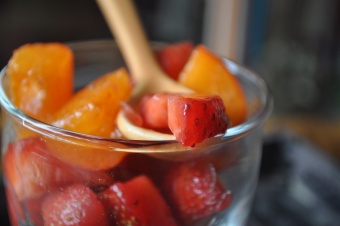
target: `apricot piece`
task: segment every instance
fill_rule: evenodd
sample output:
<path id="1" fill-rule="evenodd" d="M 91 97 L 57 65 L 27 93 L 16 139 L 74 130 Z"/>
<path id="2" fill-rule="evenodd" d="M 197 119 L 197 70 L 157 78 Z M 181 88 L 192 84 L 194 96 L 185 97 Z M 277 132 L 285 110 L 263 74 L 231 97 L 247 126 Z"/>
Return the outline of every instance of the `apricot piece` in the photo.
<path id="1" fill-rule="evenodd" d="M 131 82 L 128 74 L 126 70 L 122 68 L 104 75 L 100 77 L 79 91 L 57 112 L 52 117 L 50 123 L 58 127 L 77 132 L 97 136 L 110 137 L 112 132 L 115 131 L 116 127 L 115 122 L 117 114 L 120 109 L 120 102 L 127 100 L 130 95 L 132 88 Z"/>
<path id="2" fill-rule="evenodd" d="M 70 48 L 63 44 L 59 43 L 36 43 L 32 44 L 26 44 L 15 50 L 9 62 L 7 71 L 8 75 L 9 96 L 13 104 L 26 114 L 41 121 L 46 121 L 50 114 L 59 109 L 65 102 L 69 100 L 73 93 L 74 56 Z"/>
<path id="3" fill-rule="evenodd" d="M 132 88 L 129 76 L 125 69 L 119 69 L 119 70 L 105 74 L 86 86 L 75 94 L 52 118 L 51 124 L 69 130 L 90 135 L 106 137 L 112 137 L 117 128 L 115 122 L 117 114 L 120 109 L 120 102 L 127 100 L 131 92 Z M 62 137 L 64 138 L 52 139 L 47 138 L 46 140 L 52 154 L 62 160 L 74 166 L 92 170 L 104 170 L 116 166 L 124 157 L 127 153 L 115 151 L 114 149 L 123 146 L 118 144 L 114 147 L 102 146 L 95 144 L 85 140 L 69 137 Z"/>
<path id="4" fill-rule="evenodd" d="M 198 45 L 194 50 L 182 72 L 179 77 L 179 82 L 199 93 L 213 95 L 217 95 L 221 97 L 226 108 L 227 115 L 230 117 L 232 126 L 235 126 L 245 121 L 247 114 L 245 95 L 239 82 L 235 76 L 226 68 L 222 60 L 208 49 L 202 45 Z"/>

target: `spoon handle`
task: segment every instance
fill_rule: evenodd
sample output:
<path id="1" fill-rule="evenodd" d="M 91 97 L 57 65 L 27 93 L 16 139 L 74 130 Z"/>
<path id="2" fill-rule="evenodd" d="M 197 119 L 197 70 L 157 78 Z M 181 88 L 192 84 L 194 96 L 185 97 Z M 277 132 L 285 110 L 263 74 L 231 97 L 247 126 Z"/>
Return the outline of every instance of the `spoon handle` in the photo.
<path id="1" fill-rule="evenodd" d="M 114 35 L 130 71 L 136 83 L 139 83 L 151 78 L 152 74 L 156 73 L 160 73 L 161 70 L 156 62 L 152 51 L 145 35 L 141 24 L 139 20 L 137 12 L 131 0 L 97 0 L 97 2 L 111 31 Z"/>

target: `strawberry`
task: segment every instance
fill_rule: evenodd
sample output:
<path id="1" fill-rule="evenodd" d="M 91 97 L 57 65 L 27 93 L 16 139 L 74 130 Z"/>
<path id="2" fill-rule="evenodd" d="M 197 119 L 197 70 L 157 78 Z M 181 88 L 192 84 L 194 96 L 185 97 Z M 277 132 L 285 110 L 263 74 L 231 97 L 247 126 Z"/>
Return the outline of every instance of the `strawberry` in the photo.
<path id="1" fill-rule="evenodd" d="M 42 204 L 42 214 L 44 222 L 44 225 L 68 225 L 77 226 L 75 225 L 90 226 L 96 225 L 107 226 L 108 224 L 108 220 L 104 208 L 102 204 L 98 199 L 97 195 L 93 191 L 87 187 L 81 184 L 74 184 L 52 193 L 48 195 L 45 199 Z"/>
<path id="2" fill-rule="evenodd" d="M 151 225 L 158 226 L 173 226 L 177 225 L 171 214 L 168 206 L 161 195 L 159 190 L 156 188 L 148 177 L 141 175 L 130 180 L 124 183 L 116 183 L 106 190 L 99 194 L 99 197 L 107 210 L 111 221 L 118 226 L 122 225 L 137 226 L 147 226 Z"/>
<path id="3" fill-rule="evenodd" d="M 147 155 L 143 154 L 135 153 L 127 155 L 117 168 L 120 168 L 122 172 L 129 172 L 124 174 L 131 177 L 129 179 L 136 176 L 143 175 L 144 175 L 151 179 L 156 185 L 160 183 L 164 174 L 173 164 L 172 162 L 160 159 L 156 159 Z"/>
<path id="4" fill-rule="evenodd" d="M 173 133 L 178 141 L 182 143 L 185 146 L 194 146 L 208 138 L 212 137 L 216 135 L 225 133 L 229 123 L 229 119 L 226 114 L 224 105 L 222 99 L 217 96 L 208 96 L 195 94 L 197 95 L 189 95 L 185 96 L 179 95 L 173 95 L 169 97 L 168 106 L 168 124 L 170 129 Z"/>
<path id="5" fill-rule="evenodd" d="M 26 221 L 31 223 L 32 225 L 37 226 L 43 226 L 44 224 L 41 213 L 41 209 L 42 203 L 45 197 L 45 195 L 41 195 L 41 196 L 26 199 L 21 202 L 22 204 L 23 209 L 26 211 L 25 218 L 26 216 Z"/>
<path id="6" fill-rule="evenodd" d="M 83 182 L 91 186 L 104 185 L 112 184 L 114 180 L 108 172 L 104 171 L 94 171 L 72 168 L 49 154 L 49 151 L 44 141 L 37 137 L 24 138 L 25 139 L 10 143 L 4 156 L 4 171 L 7 181 L 11 186 L 21 201 L 24 197 L 28 198 L 40 195 L 44 193 L 49 189 L 55 188 L 59 186 L 68 184 L 72 182 Z"/>
<path id="7" fill-rule="evenodd" d="M 168 171 L 164 179 L 163 186 L 163 191 L 177 216 L 182 223 L 189 224 L 199 219 L 225 209 L 230 205 L 232 196 L 231 193 L 224 188 L 219 180 L 218 176 L 212 164 L 201 161 L 192 161 L 180 163 Z"/>
<path id="8" fill-rule="evenodd" d="M 37 138 L 28 138 L 18 141 L 10 143 L 4 156 L 4 171 L 7 182 L 12 186 L 20 201 L 25 197 L 33 197 L 45 193 L 46 190 L 58 185 L 66 183 L 71 181 L 70 171 L 64 169 L 59 161 L 49 156 L 46 145 L 43 141 L 36 137 Z"/>
<path id="9" fill-rule="evenodd" d="M 158 129 L 168 129 L 168 99 L 171 94 L 163 93 L 158 93 L 154 94 L 146 94 L 142 99 L 140 102 L 140 113 L 143 119 L 144 123 L 144 127 L 157 130 Z"/>
<path id="10" fill-rule="evenodd" d="M 177 43 L 169 45 L 168 45 L 162 48 L 155 53 L 157 61 L 158 61 L 161 67 L 167 75 L 175 80 L 177 80 L 178 77 L 188 60 L 194 47 L 192 43 L 188 41 L 184 41 L 182 42 Z"/>
<path id="11" fill-rule="evenodd" d="M 9 185 L 5 185 L 7 186 L 6 191 L 6 195 L 8 206 L 8 211 L 11 223 L 11 225 L 29 225 L 42 226 L 44 225 L 42 220 L 41 211 L 41 204 L 44 198 L 44 195 L 39 196 L 31 198 L 23 199 L 25 200 L 20 201 Z"/>
<path id="12" fill-rule="evenodd" d="M 134 125 L 139 126 L 143 126 L 143 119 L 139 112 L 135 111 L 129 104 L 125 102 L 121 102 L 120 104 L 122 108 L 121 109 L 124 113 L 124 114 Z"/>
<path id="13" fill-rule="evenodd" d="M 20 225 L 19 222 L 20 220 L 24 218 L 24 213 L 19 200 L 17 196 L 13 191 L 9 184 L 6 184 L 6 188 L 5 188 L 8 212 L 11 225 Z"/>

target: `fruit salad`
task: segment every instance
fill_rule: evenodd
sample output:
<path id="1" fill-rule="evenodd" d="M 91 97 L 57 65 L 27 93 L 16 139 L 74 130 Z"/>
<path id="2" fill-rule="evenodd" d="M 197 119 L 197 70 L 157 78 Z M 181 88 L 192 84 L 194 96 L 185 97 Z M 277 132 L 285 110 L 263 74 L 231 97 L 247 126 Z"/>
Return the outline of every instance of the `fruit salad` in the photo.
<path id="1" fill-rule="evenodd" d="M 74 53 L 68 46 L 60 43 L 36 43 L 24 45 L 14 51 L 6 70 L 9 100 L 23 113 L 47 126 L 46 133 L 20 123 L 12 123 L 14 134 L 11 139 L 7 139 L 3 157 L 4 172 L 10 217 L 12 225 L 92 225 L 171 226 L 202 225 L 206 224 L 221 212 L 228 212 L 234 201 L 234 192 L 225 177 L 228 168 L 237 164 L 239 158 L 237 145 L 227 150 L 221 145 L 216 145 L 205 153 L 190 158 L 190 149 L 194 153 L 196 149 L 215 137 L 222 137 L 231 128 L 246 122 L 248 113 L 246 97 L 240 82 L 227 68 L 221 58 L 202 45 L 195 46 L 188 41 L 165 46 L 155 51 L 155 57 L 166 74 L 172 79 L 193 90 L 194 94 L 166 93 L 149 93 L 142 97 L 137 106 L 131 106 L 128 101 L 134 89 L 133 76 L 123 67 L 97 76 L 97 78 L 79 90 L 74 90 Z M 185 158 L 176 160 L 160 158 L 143 153 L 123 151 L 127 144 L 113 141 L 127 139 L 116 124 L 117 115 L 121 111 L 135 126 L 174 136 L 178 144 L 189 151 Z M 103 139 L 108 145 L 99 145 Z"/>

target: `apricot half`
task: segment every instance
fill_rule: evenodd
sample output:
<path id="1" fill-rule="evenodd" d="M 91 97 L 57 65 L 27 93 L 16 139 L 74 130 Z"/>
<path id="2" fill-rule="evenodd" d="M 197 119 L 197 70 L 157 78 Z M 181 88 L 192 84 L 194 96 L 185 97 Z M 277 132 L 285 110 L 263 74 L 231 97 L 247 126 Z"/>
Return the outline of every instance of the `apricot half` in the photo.
<path id="1" fill-rule="evenodd" d="M 226 114 L 230 117 L 232 126 L 235 126 L 245 121 L 247 114 L 245 95 L 239 82 L 235 76 L 226 68 L 221 58 L 214 54 L 207 48 L 202 45 L 198 45 L 194 50 L 178 79 L 180 83 L 190 88 L 199 93 L 205 94 L 216 95 L 220 96 L 222 99 L 226 108 Z"/>
<path id="2" fill-rule="evenodd" d="M 15 50 L 9 62 L 7 71 L 8 75 L 9 96 L 13 104 L 22 111 L 32 117 L 45 122 L 49 116 L 69 100 L 73 93 L 73 85 L 74 59 L 72 51 L 66 45 L 58 43 L 35 43 L 33 44 L 26 44 Z"/>

